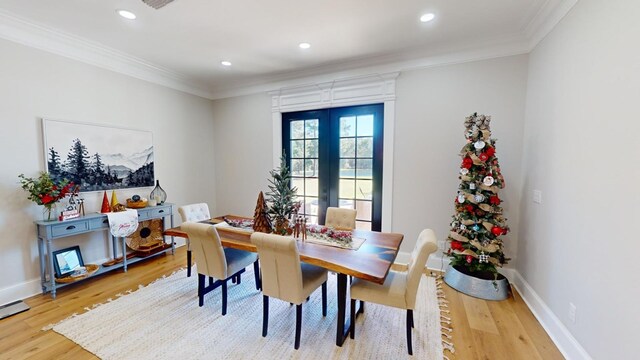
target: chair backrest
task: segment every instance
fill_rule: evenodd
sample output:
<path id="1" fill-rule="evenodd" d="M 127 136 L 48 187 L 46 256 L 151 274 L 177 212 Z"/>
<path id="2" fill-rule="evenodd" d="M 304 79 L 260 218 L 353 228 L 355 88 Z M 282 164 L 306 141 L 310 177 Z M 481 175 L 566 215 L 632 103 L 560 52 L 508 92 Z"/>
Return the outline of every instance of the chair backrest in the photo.
<path id="1" fill-rule="evenodd" d="M 429 255 L 437 250 L 437 240 L 434 232 L 430 229 L 424 229 L 420 234 L 417 240 L 416 246 L 412 252 L 411 257 L 407 266 L 407 287 L 405 295 L 405 298 L 408 309 L 413 309 L 415 306 L 416 296 L 421 277 L 423 273 Z"/>
<path id="2" fill-rule="evenodd" d="M 255 232 L 251 236 L 252 243 L 256 245 L 260 260 L 262 275 L 262 290 L 264 295 L 277 298 L 286 301 L 294 303 L 298 303 L 302 300 L 303 284 L 301 267 L 298 249 L 295 239 L 278 235 Z"/>
<path id="3" fill-rule="evenodd" d="M 208 206 L 206 203 L 200 203 L 196 204 L 191 204 L 182 206 L 177 209 L 181 217 L 183 222 L 198 222 L 203 220 L 207 220 L 211 218 Z"/>
<path id="4" fill-rule="evenodd" d="M 227 272 L 227 264 L 225 254 L 217 231 L 215 227 L 211 225 L 192 222 L 185 222 L 180 226 L 187 234 L 191 243 L 191 250 L 195 256 L 198 273 L 220 279 L 225 279 L 228 277 Z"/>
<path id="5" fill-rule="evenodd" d="M 327 209 L 325 221 L 325 226 L 334 228 L 338 230 L 351 230 L 355 229 L 355 223 L 357 212 L 355 209 L 346 209 L 342 208 L 328 207 Z"/>

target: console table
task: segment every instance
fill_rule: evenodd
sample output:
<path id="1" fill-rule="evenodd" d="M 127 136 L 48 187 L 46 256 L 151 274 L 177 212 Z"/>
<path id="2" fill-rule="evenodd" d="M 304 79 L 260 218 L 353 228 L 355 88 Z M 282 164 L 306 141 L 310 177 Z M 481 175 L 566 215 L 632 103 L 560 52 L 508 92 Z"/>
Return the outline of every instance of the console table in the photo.
<path id="1" fill-rule="evenodd" d="M 74 235 L 99 231 L 109 231 L 108 219 L 106 214 L 89 214 L 79 218 L 62 221 L 35 221 L 38 244 L 42 293 L 51 292 L 52 299 L 56 297 L 56 288 L 76 283 L 56 283 L 52 252 L 55 251 L 52 244 L 53 240 Z M 163 226 L 165 230 L 174 226 L 173 211 L 174 204 L 166 203 L 162 205 L 137 209 L 139 221 L 155 219 L 164 219 Z M 123 262 L 107 267 L 101 266 L 95 273 L 88 277 L 77 281 L 82 281 L 103 273 L 122 268 L 127 272 L 127 265 L 143 260 L 149 257 L 127 259 L 125 237 L 121 238 Z M 173 237 L 171 237 L 171 247 L 149 256 L 155 256 L 171 250 L 172 254 L 176 251 Z M 117 259 L 116 238 L 109 233 L 112 243 L 113 257 Z"/>

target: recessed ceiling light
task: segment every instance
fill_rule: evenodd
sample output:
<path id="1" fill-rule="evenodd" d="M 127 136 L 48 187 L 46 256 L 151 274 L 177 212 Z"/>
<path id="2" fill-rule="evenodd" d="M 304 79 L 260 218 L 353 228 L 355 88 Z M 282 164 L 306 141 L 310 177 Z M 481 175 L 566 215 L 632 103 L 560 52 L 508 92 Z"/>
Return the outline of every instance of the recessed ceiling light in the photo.
<path id="1" fill-rule="evenodd" d="M 420 17 L 420 21 L 423 22 L 428 22 L 434 19 L 435 17 L 436 16 L 432 13 L 428 13 L 424 14 Z"/>
<path id="2" fill-rule="evenodd" d="M 121 9 L 116 12 L 122 17 L 129 20 L 134 20 L 136 19 L 136 15 L 130 11 Z"/>
<path id="3" fill-rule="evenodd" d="M 308 49 L 312 46 L 308 43 L 304 42 L 302 43 L 300 43 L 299 46 L 301 49 Z"/>
<path id="4" fill-rule="evenodd" d="M 233 64 L 229 61 L 221 61 L 221 65 L 226 66 L 227 66 L 227 67 L 232 65 Z"/>

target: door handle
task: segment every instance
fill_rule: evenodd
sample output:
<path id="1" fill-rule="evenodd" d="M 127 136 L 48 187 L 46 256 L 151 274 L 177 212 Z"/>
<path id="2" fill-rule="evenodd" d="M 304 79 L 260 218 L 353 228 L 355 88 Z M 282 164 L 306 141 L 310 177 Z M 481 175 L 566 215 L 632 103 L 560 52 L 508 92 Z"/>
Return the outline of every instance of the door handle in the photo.
<path id="1" fill-rule="evenodd" d="M 76 228 L 76 226 L 72 225 L 69 226 L 65 229 L 68 230 L 72 230 Z"/>

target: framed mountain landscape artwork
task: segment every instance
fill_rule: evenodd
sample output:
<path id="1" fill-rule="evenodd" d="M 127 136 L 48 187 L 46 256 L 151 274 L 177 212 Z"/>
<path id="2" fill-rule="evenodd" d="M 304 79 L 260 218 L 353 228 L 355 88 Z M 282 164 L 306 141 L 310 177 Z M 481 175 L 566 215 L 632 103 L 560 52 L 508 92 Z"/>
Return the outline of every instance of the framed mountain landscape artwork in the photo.
<path id="1" fill-rule="evenodd" d="M 66 179 L 79 185 L 82 192 L 154 186 L 154 158 L 152 132 L 92 124 L 43 119 L 43 127 L 45 158 L 46 169 L 54 180 Z"/>

